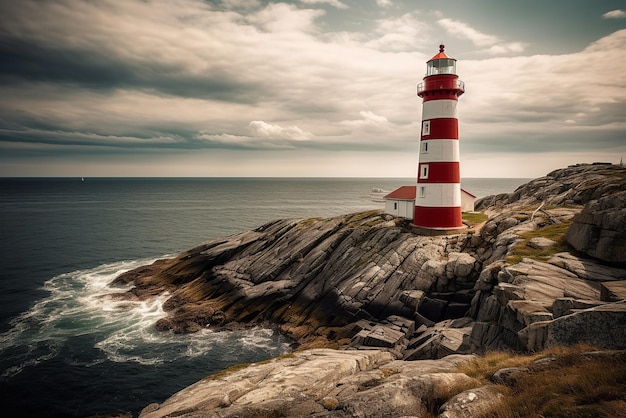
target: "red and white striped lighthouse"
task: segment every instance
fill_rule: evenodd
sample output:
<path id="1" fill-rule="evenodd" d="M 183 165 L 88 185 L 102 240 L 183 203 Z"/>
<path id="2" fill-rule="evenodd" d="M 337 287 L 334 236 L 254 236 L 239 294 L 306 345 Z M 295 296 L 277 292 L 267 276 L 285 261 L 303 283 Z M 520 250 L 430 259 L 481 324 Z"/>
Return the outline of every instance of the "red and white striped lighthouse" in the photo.
<path id="1" fill-rule="evenodd" d="M 427 74 L 417 86 L 417 95 L 423 99 L 422 120 L 416 196 L 413 223 L 417 227 L 437 229 L 454 229 L 463 227 L 461 209 L 460 165 L 457 106 L 459 96 L 464 93 L 464 83 L 458 79 L 456 72 L 456 59 L 447 56 L 444 51 L 445 45 L 440 45 L 439 53 L 427 62 Z"/>

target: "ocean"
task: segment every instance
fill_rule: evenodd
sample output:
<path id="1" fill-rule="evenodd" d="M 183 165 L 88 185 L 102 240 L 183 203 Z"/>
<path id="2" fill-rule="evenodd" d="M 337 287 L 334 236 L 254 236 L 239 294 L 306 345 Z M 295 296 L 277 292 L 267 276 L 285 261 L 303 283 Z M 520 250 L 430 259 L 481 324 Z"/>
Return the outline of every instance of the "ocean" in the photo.
<path id="1" fill-rule="evenodd" d="M 415 179 L 315 178 L 85 178 L 2 178 L 0 184 L 0 398 L 3 409 L 22 417 L 84 417 L 101 414 L 137 413 L 151 402 L 161 402 L 177 391 L 211 374 L 238 363 L 261 361 L 290 351 L 290 342 L 272 330 L 260 328 L 234 332 L 214 332 L 208 329 L 187 336 L 155 331 L 153 323 L 165 314 L 161 308 L 166 296 L 147 302 L 116 302 L 107 296 L 119 290 L 106 286 L 120 273 L 185 250 L 205 241 L 255 228 L 267 222 L 282 218 L 326 217 L 384 207 L 382 203 L 370 201 L 371 188 L 392 190 L 401 185 L 412 184 Z M 512 191 L 529 179 L 463 179 L 461 186 L 478 197 Z"/>

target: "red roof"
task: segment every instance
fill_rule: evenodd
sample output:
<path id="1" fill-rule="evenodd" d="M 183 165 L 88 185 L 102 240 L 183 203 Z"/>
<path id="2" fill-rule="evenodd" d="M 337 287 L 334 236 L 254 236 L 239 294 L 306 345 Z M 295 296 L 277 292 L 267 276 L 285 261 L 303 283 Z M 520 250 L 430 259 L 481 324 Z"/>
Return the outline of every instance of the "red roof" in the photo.
<path id="1" fill-rule="evenodd" d="M 414 200 L 416 196 L 416 186 L 401 186 L 401 187 L 384 196 L 384 199 L 409 200 Z"/>
<path id="2" fill-rule="evenodd" d="M 432 57 L 428 62 L 439 59 L 449 58 L 445 52 L 439 52 L 439 53 Z"/>
<path id="3" fill-rule="evenodd" d="M 417 186 L 402 186 L 397 189 L 391 192 L 383 197 L 384 199 L 407 200 L 414 200 L 416 197 L 416 190 Z M 464 189 L 461 189 L 461 192 L 467 194 L 473 198 L 477 197 Z"/>
<path id="4" fill-rule="evenodd" d="M 476 198 L 476 196 L 469 192 L 464 189 L 461 189 L 462 193 L 464 193 L 474 198 Z"/>
<path id="5" fill-rule="evenodd" d="M 428 62 L 439 59 L 446 59 L 448 58 L 455 59 L 446 55 L 444 51 L 445 47 L 446 46 L 442 44 L 438 47 L 440 48 L 439 53 L 432 57 Z"/>

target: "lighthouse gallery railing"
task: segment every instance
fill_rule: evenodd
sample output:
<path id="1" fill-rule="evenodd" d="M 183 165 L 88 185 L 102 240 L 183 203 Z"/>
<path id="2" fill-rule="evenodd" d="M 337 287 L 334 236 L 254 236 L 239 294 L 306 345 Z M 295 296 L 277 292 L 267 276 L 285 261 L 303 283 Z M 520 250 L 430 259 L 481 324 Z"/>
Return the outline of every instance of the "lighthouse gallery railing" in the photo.
<path id="1" fill-rule="evenodd" d="M 455 82 L 455 88 L 462 89 L 460 90 L 465 90 L 463 81 L 457 79 Z M 421 83 L 417 84 L 417 92 L 418 94 L 424 91 L 425 89 L 425 83 L 423 82 L 419 82 Z"/>

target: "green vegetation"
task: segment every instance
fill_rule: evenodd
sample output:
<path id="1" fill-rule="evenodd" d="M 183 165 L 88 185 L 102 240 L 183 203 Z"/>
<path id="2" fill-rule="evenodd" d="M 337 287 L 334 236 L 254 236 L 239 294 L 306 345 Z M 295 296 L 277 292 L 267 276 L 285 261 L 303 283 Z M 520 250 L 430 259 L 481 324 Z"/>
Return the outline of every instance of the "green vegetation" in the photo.
<path id="1" fill-rule="evenodd" d="M 274 358 L 252 363 L 243 363 L 234 365 L 228 368 L 221 371 L 208 376 L 203 379 L 204 381 L 217 380 L 223 378 L 231 374 L 247 368 L 253 365 L 259 365 L 266 364 L 283 359 L 288 358 L 295 358 L 295 355 L 292 353 L 288 353 Z"/>
<path id="2" fill-rule="evenodd" d="M 311 226 L 314 223 L 323 220 L 323 218 L 319 217 L 312 217 L 314 218 L 309 218 L 305 219 L 300 222 L 299 223 L 297 227 L 299 229 L 303 229 Z"/>
<path id="3" fill-rule="evenodd" d="M 571 221 L 557 224 L 551 224 L 532 231 L 527 231 L 520 234 L 523 240 L 515 245 L 510 255 L 506 257 L 507 264 L 517 264 L 524 258 L 529 258 L 540 261 L 545 261 L 558 252 L 562 252 L 567 250 L 567 245 L 563 238 L 565 233 L 571 224 Z M 528 244 L 531 239 L 537 237 L 541 237 L 553 240 L 556 244 L 552 247 L 541 249 L 532 248 Z"/>
<path id="4" fill-rule="evenodd" d="M 366 229 L 368 229 L 384 221 L 380 216 L 375 216 L 380 214 L 380 210 L 372 210 L 368 211 L 356 213 L 347 218 L 346 219 L 349 227 L 356 228 L 360 227 Z M 362 222 L 370 217 L 373 218 L 364 223 Z"/>
<path id="5" fill-rule="evenodd" d="M 466 224 L 470 227 L 473 227 L 477 225 L 487 221 L 489 216 L 481 212 L 465 212 L 462 214 L 462 218 L 465 224 Z"/>
<path id="6" fill-rule="evenodd" d="M 490 353 L 462 367 L 459 371 L 477 379 L 483 384 L 490 384 L 490 378 L 497 370 L 508 367 L 524 367 L 529 370 L 515 375 L 514 384 L 504 385 L 497 385 L 497 389 L 505 395 L 504 401 L 479 417 L 484 418 L 549 417 L 575 417 L 579 418 L 594 417 L 624 417 L 626 409 L 626 355 L 620 353 L 597 355 L 585 355 L 580 353 L 595 351 L 593 347 L 582 345 L 568 348 L 560 347 L 529 355 L 516 355 L 502 352 Z M 553 359 L 546 363 L 535 363 L 535 359 Z"/>

